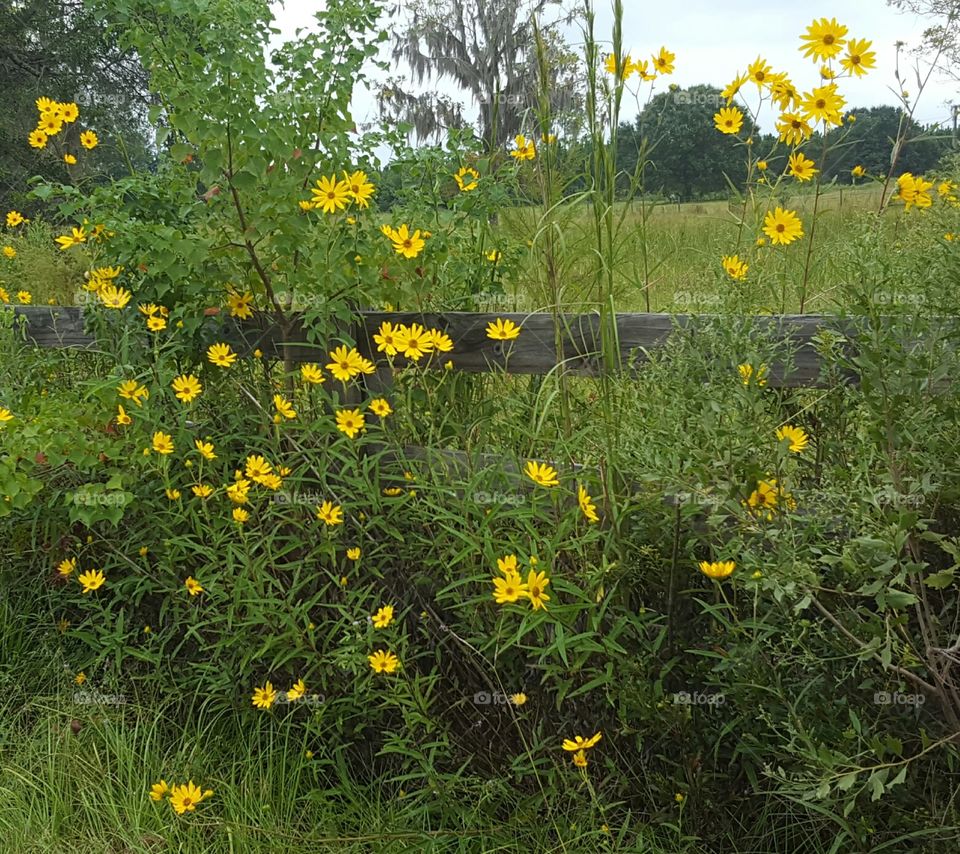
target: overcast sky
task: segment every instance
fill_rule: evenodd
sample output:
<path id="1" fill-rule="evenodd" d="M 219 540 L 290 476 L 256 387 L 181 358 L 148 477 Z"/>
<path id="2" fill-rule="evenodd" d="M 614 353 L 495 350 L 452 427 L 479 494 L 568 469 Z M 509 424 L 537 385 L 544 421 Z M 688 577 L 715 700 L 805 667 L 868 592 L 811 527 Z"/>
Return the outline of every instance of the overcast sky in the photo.
<path id="1" fill-rule="evenodd" d="M 898 40 L 905 42 L 900 71 L 904 87 L 914 99 L 919 91 L 909 49 L 918 45 L 925 26 L 923 19 L 896 11 L 883 0 L 833 0 L 791 9 L 789 3 L 776 7 L 754 0 L 688 0 L 681 4 L 645 0 L 625 0 L 624 45 L 635 58 L 646 58 L 663 44 L 677 55 L 675 74 L 656 83 L 658 92 L 672 82 L 684 87 L 705 82 L 722 87 L 760 54 L 778 71 L 786 71 L 800 89 L 807 90 L 819 83 L 818 66 L 801 55 L 799 37 L 814 18 L 834 17 L 849 28 L 849 36 L 872 40 L 878 66 L 864 78 L 842 81 L 842 93 L 847 99 L 847 108 L 896 103 L 890 88 L 896 86 L 894 45 Z M 920 100 L 914 117 L 923 124 L 938 122 L 950 125 L 949 103 L 960 102 L 957 82 L 934 75 Z M 288 0 L 272 3 L 282 37 L 292 37 L 295 28 L 314 26 L 313 13 L 323 8 L 324 0 Z M 354 117 L 359 123 L 374 121 L 377 116 L 374 95 L 358 88 L 354 96 Z M 597 38 L 609 40 L 612 26 L 612 2 L 596 0 Z M 583 38 L 575 28 L 567 36 L 574 46 Z M 770 131 L 770 119 L 761 115 L 761 126 Z M 448 83 L 440 87 L 447 92 L 457 91 Z M 395 24 L 385 20 L 384 27 Z"/>

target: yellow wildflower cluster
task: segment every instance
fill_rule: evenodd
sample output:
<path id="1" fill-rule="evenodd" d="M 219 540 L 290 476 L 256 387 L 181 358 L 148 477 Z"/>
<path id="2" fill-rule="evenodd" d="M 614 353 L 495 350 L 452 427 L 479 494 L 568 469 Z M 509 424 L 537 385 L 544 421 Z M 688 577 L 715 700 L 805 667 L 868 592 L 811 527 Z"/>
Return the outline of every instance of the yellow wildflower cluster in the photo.
<path id="1" fill-rule="evenodd" d="M 659 76 L 667 76 L 673 73 L 676 55 L 662 46 L 658 53 L 652 55 L 650 60 L 634 60 L 629 52 L 620 58 L 614 53 L 607 55 L 604 64 L 606 71 L 617 78 L 625 81 L 635 74 L 644 82 L 652 82 Z"/>
<path id="2" fill-rule="evenodd" d="M 214 792 L 210 789 L 203 791 L 190 780 L 188 783 L 171 787 L 162 778 L 158 783 L 152 784 L 149 796 L 153 801 L 158 802 L 164 799 L 168 799 L 172 808 L 177 815 L 182 815 L 186 813 L 195 811 L 197 805 L 213 796 Z"/>

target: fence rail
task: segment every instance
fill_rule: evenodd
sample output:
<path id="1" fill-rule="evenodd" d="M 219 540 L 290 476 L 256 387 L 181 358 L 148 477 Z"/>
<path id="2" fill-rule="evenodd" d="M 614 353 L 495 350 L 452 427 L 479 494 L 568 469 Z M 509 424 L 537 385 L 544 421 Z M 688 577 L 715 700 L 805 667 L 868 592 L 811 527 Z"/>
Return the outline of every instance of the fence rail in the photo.
<path id="1" fill-rule="evenodd" d="M 447 332 L 456 346 L 433 363 L 438 366 L 449 360 L 457 370 L 475 373 L 503 371 L 513 374 L 544 375 L 561 365 L 567 374 L 597 377 L 603 370 L 600 342 L 600 320 L 597 314 L 559 315 L 559 336 L 550 313 L 487 313 L 465 312 L 430 313 L 359 311 L 349 332 L 362 354 L 383 365 L 384 355 L 378 352 L 372 338 L 383 321 L 408 324 L 418 323 Z M 740 316 L 739 321 L 751 324 L 758 337 L 772 338 L 790 344 L 791 354 L 789 365 L 772 362 L 767 383 L 773 387 L 815 387 L 821 384 L 821 360 L 815 345 L 815 335 L 829 329 L 850 336 L 857 325 L 850 320 L 828 315 Z M 245 357 L 259 347 L 267 357 L 287 357 L 295 362 L 325 361 L 328 340 L 311 344 L 310 330 L 304 326 L 302 315 L 294 314 L 285 333 L 270 314 L 258 314 L 248 321 L 225 320 L 221 335 Z M 648 353 L 666 345 L 673 334 L 709 318 L 705 315 L 617 313 L 615 326 L 621 366 L 628 369 L 646 359 Z M 44 348 L 96 348 L 101 345 L 86 330 L 84 307 L 15 306 L 15 314 L 25 319 L 26 341 Z M 511 341 L 495 341 L 486 337 L 486 326 L 497 318 L 510 319 L 523 328 L 519 337 Z"/>

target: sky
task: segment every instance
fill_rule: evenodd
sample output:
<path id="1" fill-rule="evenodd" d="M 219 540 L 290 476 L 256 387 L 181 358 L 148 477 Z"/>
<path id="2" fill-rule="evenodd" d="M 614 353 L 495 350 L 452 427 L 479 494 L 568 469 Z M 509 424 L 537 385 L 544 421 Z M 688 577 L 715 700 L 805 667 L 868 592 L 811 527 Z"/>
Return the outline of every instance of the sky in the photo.
<path id="1" fill-rule="evenodd" d="M 664 45 L 677 55 L 675 74 L 656 83 L 655 93 L 673 82 L 684 88 L 703 83 L 723 87 L 758 56 L 763 56 L 778 71 L 786 71 L 801 91 L 819 84 L 818 65 L 801 55 L 799 38 L 813 19 L 834 17 L 849 28 L 849 36 L 872 40 L 878 66 L 863 78 L 841 81 L 848 108 L 897 103 L 891 88 L 906 90 L 914 101 L 919 90 L 910 49 L 919 45 L 926 23 L 916 15 L 898 12 L 883 0 L 833 0 L 792 9 L 788 3 L 775 6 L 755 0 L 685 0 L 679 15 L 670 2 L 644 0 L 624 0 L 624 47 L 636 58 L 645 58 Z M 914 119 L 924 124 L 939 122 L 950 127 L 950 103 L 960 103 L 960 83 L 934 73 L 917 104 Z M 324 0 L 288 0 L 272 3 L 281 38 L 291 38 L 297 27 L 314 28 L 313 14 L 324 6 Z M 377 121 L 375 95 L 358 87 L 354 94 L 353 113 L 359 124 Z M 610 39 L 613 17 L 611 1 L 597 0 L 595 33 L 598 40 Z M 906 43 L 900 54 L 901 87 L 896 80 L 896 41 Z M 566 35 L 575 48 L 583 39 L 575 26 Z M 772 116 L 760 115 L 761 129 L 772 130 Z M 458 90 L 445 81 L 436 87 L 452 95 Z M 748 107 L 753 93 L 746 87 Z M 388 28 L 395 22 L 384 20 L 383 25 Z M 628 107 L 623 118 L 631 118 Z"/>

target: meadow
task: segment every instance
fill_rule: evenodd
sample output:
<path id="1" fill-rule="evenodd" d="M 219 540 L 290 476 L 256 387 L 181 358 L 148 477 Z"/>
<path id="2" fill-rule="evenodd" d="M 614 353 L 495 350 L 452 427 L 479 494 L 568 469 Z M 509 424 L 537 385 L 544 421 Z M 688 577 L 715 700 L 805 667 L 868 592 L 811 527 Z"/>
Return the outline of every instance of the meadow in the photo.
<path id="1" fill-rule="evenodd" d="M 675 58 L 665 47 L 642 62 L 626 55 L 617 29 L 603 51 L 585 15 L 586 124 L 580 140 L 557 140 L 546 75 L 524 133 L 495 150 L 471 134 L 414 149 L 392 128 L 358 134 L 349 112 L 351 90 L 382 39 L 374 2 L 330 4 L 315 29 L 263 56 L 271 19 L 264 4 L 104 0 L 102 8 L 149 69 L 158 104 L 158 167 L 107 181 L 96 169 L 100 139 L 64 93 L 41 99 L 29 143 L 40 157 L 73 158 L 69 182 L 34 181 L 22 209 L 5 214 L 0 282 L 0 851 L 695 852 L 955 852 L 960 686 L 957 682 L 960 449 L 960 157 L 947 155 L 932 175 L 864 176 L 856 188 L 822 184 L 811 156 L 829 126 L 845 126 L 841 91 L 868 50 L 824 18 L 801 37 L 837 73 L 809 99 L 758 59 L 713 121 L 748 157 L 748 183 L 723 200 L 669 206 L 644 193 L 644 172 L 623 176 L 612 143 L 622 87 L 669 78 Z M 545 316 L 560 352 L 563 313 L 595 315 L 594 375 L 572 375 L 561 358 L 537 374 L 510 371 Z M 750 94 L 798 112 L 789 163 L 762 163 L 738 135 Z M 620 366 L 617 314 L 646 311 L 698 316 L 629 366 Z M 817 375 L 791 384 L 801 345 L 757 324 L 759 315 L 829 314 L 804 347 L 817 353 Z M 30 330 L 81 304 L 90 348 L 32 345 Z M 387 138 L 406 180 L 383 210 L 373 150 Z M 386 312 L 369 342 L 351 324 L 359 306 Z M 198 93 L 181 68 L 205 69 L 212 86 Z M 488 370 L 460 370 L 457 362 L 480 351 Z M 456 325 L 448 312 L 477 312 L 473 326 Z"/>

